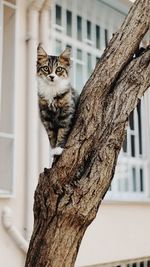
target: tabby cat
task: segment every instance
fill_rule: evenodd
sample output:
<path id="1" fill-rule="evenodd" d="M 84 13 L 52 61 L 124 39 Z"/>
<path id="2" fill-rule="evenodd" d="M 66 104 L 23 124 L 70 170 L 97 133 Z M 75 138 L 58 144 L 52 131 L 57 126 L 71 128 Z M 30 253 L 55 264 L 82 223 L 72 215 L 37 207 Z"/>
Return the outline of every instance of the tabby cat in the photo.
<path id="1" fill-rule="evenodd" d="M 39 107 L 41 120 L 47 132 L 50 143 L 52 150 L 52 155 L 60 155 L 66 143 L 68 135 L 72 126 L 76 108 L 77 102 L 78 97 L 76 92 L 71 86 L 69 77 L 70 65 L 71 62 L 70 57 L 71 52 L 69 48 L 67 48 L 58 56 L 51 56 L 47 54 L 40 44 L 37 50 L 37 71 L 38 87 L 38 91 Z"/>

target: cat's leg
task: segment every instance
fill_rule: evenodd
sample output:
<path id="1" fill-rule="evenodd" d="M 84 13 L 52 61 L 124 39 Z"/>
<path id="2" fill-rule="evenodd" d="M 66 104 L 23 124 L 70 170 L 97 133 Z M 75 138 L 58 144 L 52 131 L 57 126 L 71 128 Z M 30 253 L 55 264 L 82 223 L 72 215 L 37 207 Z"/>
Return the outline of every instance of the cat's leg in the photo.
<path id="1" fill-rule="evenodd" d="M 59 147 L 64 148 L 64 147 L 66 143 L 69 130 L 70 129 L 66 127 L 62 127 L 58 129 L 57 137 L 56 146 L 57 147 Z"/>
<path id="2" fill-rule="evenodd" d="M 43 123 L 47 133 L 50 144 L 50 145 L 52 149 L 55 148 L 56 144 L 56 134 L 54 130 L 51 126 L 50 122 L 44 121 Z"/>
<path id="3" fill-rule="evenodd" d="M 59 128 L 57 133 L 57 137 L 56 146 L 53 150 L 54 160 L 53 159 L 53 164 L 56 163 L 59 158 L 59 157 L 62 153 L 66 142 L 68 131 L 69 130 L 65 127 L 66 128 Z"/>

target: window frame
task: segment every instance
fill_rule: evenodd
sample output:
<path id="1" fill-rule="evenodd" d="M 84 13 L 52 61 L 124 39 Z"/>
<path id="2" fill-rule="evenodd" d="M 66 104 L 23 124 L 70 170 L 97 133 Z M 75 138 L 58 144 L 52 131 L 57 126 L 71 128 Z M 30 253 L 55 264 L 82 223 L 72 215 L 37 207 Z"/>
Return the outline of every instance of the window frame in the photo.
<path id="1" fill-rule="evenodd" d="M 0 54 L 2 55 L 0 59 L 0 105 L 1 107 L 1 103 L 2 99 L 1 100 L 2 92 L 2 75 L 3 55 L 3 40 L 4 26 L 3 22 L 4 16 L 4 8 L 5 6 L 12 9 L 15 13 L 14 24 L 14 35 L 15 33 L 14 40 L 14 63 L 13 61 L 14 69 L 14 74 L 13 85 L 14 89 L 13 102 L 13 133 L 1 132 L 0 133 L 0 138 L 7 138 L 13 142 L 12 147 L 12 173 L 10 179 L 10 189 L 4 191 L 1 187 L 0 190 L 0 199 L 3 198 L 13 198 L 15 195 L 15 176 L 16 178 L 15 171 L 16 162 L 15 164 L 16 152 L 16 118 L 16 69 L 16 58 L 17 46 L 16 48 L 17 40 L 17 1 L 14 3 L 9 2 L 9 0 L 0 0 L 0 28 L 1 26 L 0 33 Z"/>

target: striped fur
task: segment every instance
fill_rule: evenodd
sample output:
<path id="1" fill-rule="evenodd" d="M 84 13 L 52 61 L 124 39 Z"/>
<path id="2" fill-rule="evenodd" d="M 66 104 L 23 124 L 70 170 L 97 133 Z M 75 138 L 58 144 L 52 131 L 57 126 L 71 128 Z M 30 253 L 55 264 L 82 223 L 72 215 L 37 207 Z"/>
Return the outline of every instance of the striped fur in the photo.
<path id="1" fill-rule="evenodd" d="M 76 108 L 77 101 L 78 97 L 76 92 L 71 86 L 69 78 L 70 62 L 70 50 L 66 49 L 59 57 L 55 56 L 49 56 L 39 44 L 37 52 L 37 71 L 38 87 L 38 91 L 39 107 L 41 120 L 47 132 L 51 147 L 52 149 L 59 147 L 64 148 L 67 140 L 68 135 L 72 126 Z"/>

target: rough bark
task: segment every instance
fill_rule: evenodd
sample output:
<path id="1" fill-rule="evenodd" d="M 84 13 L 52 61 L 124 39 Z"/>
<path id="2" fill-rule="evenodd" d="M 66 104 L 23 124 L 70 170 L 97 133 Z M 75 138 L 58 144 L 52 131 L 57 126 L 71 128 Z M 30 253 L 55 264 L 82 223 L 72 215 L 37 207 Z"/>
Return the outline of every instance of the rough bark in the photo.
<path id="1" fill-rule="evenodd" d="M 30 243 L 25 266 L 28 267 L 70 267 L 74 266 L 75 261 L 79 246 L 86 229 L 95 217 L 99 206 L 103 198 L 109 187 L 114 174 L 117 159 L 124 137 L 128 117 L 130 113 L 135 107 L 139 99 L 150 85 L 150 50 L 133 60 L 133 55 L 150 24 L 150 0 L 137 0 L 130 10 L 128 15 L 120 29 L 113 37 L 91 76 L 85 86 L 81 95 L 77 113 L 77 118 L 73 129 L 70 135 L 65 149 L 61 157 L 52 169 L 46 170 L 40 176 L 38 185 L 35 192 L 34 213 L 34 228 Z"/>

